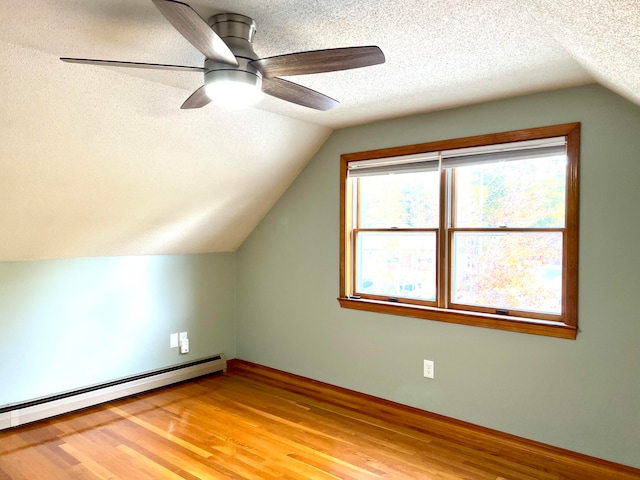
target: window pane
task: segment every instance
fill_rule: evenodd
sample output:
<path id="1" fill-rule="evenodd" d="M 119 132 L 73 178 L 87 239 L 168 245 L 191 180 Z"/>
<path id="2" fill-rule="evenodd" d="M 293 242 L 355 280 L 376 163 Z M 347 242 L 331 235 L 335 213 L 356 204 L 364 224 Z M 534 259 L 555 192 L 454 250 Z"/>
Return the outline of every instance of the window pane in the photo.
<path id="1" fill-rule="evenodd" d="M 360 228 L 389 228 L 393 227 L 404 228 L 412 227 L 419 228 L 437 228 L 439 212 L 439 172 L 421 172 L 413 173 L 387 175 L 363 177 L 359 179 L 360 197 Z"/>
<path id="2" fill-rule="evenodd" d="M 356 289 L 357 293 L 435 301 L 436 295 L 436 232 L 405 233 L 359 232 L 357 236 L 356 283 Z"/>
<path id="3" fill-rule="evenodd" d="M 566 157 L 564 156 L 475 165 L 456 168 L 455 226 L 459 228 L 488 227 L 531 228 L 563 228 L 565 223 L 565 193 Z"/>
<path id="4" fill-rule="evenodd" d="M 501 309 L 530 311 L 555 314 L 561 314 L 562 296 L 562 234 L 557 232 L 453 232 L 452 303 L 499 308 Z"/>

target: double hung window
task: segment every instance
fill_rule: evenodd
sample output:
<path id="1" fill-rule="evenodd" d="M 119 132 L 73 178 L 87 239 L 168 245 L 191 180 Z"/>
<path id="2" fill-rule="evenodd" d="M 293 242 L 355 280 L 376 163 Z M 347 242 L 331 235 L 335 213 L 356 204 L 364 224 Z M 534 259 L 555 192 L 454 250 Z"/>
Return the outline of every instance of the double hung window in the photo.
<path id="1" fill-rule="evenodd" d="M 547 127 L 343 155 L 341 161 L 341 288 L 339 299 L 342 307 L 571 338 L 575 338 L 577 329 L 578 158 L 579 146 L 579 123 Z"/>

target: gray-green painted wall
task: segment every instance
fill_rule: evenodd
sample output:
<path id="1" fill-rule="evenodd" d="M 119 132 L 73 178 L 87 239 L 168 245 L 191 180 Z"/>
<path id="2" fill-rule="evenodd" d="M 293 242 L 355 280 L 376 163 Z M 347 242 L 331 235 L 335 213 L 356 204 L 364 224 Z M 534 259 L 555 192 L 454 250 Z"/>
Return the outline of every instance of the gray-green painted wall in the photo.
<path id="1" fill-rule="evenodd" d="M 238 251 L 237 355 L 244 359 L 521 436 L 640 468 L 640 153 L 640 108 L 603 88 L 591 85 L 371 124 L 336 131 Z M 575 341 L 340 309 L 338 303 L 339 154 L 343 153 L 576 121 L 582 122 L 580 261 L 580 333 Z M 422 359 L 435 359 L 435 381 L 422 378 Z"/>
<path id="2" fill-rule="evenodd" d="M 640 221 L 640 109 L 601 87 L 588 86 L 337 130 L 237 253 L 102 258 L 0 263 L 0 406 L 220 353 L 238 357 L 561 447 L 640 467 L 640 294 Z M 341 309 L 338 305 L 338 160 L 341 153 L 573 121 L 582 121 L 581 235 L 580 256 L 580 333 L 576 341 L 563 340 Z M 184 357 L 168 347 L 169 333 L 189 330 L 192 352 Z M 422 378 L 423 358 L 436 360 L 436 380 Z"/>
<path id="3" fill-rule="evenodd" d="M 213 355 L 223 352 L 230 357 L 235 356 L 235 335 L 236 255 L 232 253 L 217 254 L 94 258 L 0 263 L 0 405 L 23 401 Z M 169 349 L 169 334 L 187 330 L 190 340 L 190 354 L 179 355 L 177 349 Z"/>

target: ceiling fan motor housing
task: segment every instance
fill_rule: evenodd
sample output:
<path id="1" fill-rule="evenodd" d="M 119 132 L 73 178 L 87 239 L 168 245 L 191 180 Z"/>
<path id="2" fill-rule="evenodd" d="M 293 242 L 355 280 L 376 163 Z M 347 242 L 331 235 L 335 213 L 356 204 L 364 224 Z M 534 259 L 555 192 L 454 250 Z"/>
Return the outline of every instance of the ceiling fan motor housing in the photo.
<path id="1" fill-rule="evenodd" d="M 208 22 L 211 27 L 223 40 L 235 56 L 239 66 L 235 66 L 208 59 L 205 60 L 205 84 L 221 81 L 231 81 L 249 84 L 259 89 L 261 85 L 262 75 L 250 62 L 258 58 L 252 47 L 252 41 L 256 31 L 255 21 L 249 17 L 243 15 L 231 13 L 225 13 L 212 16 Z"/>

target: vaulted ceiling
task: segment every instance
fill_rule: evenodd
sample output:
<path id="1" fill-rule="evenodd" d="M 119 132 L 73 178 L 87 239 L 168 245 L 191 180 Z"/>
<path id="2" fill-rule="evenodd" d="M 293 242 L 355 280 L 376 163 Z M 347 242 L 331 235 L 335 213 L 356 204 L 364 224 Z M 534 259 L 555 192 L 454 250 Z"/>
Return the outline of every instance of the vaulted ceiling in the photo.
<path id="1" fill-rule="evenodd" d="M 59 56 L 201 66 L 204 57 L 166 21 L 150 0 L 35 0 L 27 2 L 0 2 L 0 98 L 0 261 L 95 256 L 235 251 L 335 128 L 597 81 L 640 105 L 640 5 L 637 0 L 437 0 L 426 1 L 302 0 L 185 0 L 204 18 L 226 11 L 250 16 L 258 23 L 254 47 L 260 57 L 299 51 L 362 45 L 378 45 L 387 57 L 384 64 L 360 69 L 296 77 L 295 81 L 339 100 L 341 105 L 324 113 L 265 96 L 254 108 L 232 109 L 211 105 L 195 110 L 180 110 L 181 103 L 203 83 L 201 74 L 99 67 L 62 63 Z"/>

